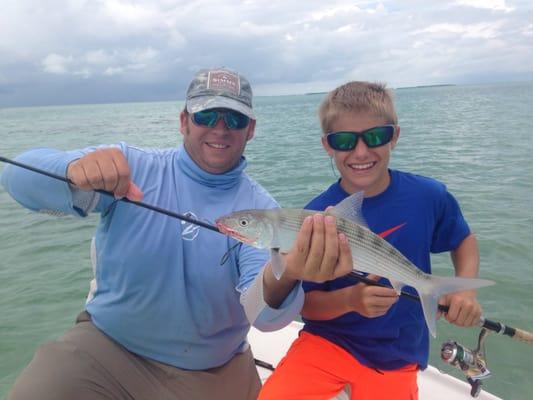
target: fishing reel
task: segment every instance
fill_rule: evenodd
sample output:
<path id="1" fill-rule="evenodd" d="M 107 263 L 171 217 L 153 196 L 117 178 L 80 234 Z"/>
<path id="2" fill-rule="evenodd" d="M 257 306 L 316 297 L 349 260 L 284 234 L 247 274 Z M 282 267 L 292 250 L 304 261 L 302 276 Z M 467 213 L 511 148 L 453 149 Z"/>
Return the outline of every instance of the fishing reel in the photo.
<path id="1" fill-rule="evenodd" d="M 489 378 L 492 375 L 487 366 L 484 343 L 488 332 L 487 328 L 482 328 L 479 335 L 477 348 L 473 350 L 466 347 L 455 341 L 450 340 L 443 343 L 441 349 L 441 359 L 447 363 L 462 371 L 466 376 L 467 381 L 471 386 L 471 390 L 470 394 L 474 398 L 478 396 L 481 390 L 482 380 Z"/>

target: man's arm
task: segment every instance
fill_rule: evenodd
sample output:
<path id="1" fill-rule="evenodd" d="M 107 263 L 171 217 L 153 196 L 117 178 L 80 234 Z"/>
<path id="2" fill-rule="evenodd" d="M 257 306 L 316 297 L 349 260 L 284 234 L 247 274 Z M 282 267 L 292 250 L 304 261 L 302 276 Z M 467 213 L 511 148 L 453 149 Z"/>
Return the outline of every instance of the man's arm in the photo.
<path id="1" fill-rule="evenodd" d="M 135 185 L 131 179 L 131 172 L 126 158 L 120 149 L 112 147 L 110 148 L 98 149 L 85 155 L 69 164 L 67 170 L 67 176 L 77 188 L 87 191 L 98 190 L 103 190 L 114 193 L 116 197 L 126 197 L 132 200 L 141 201 L 144 193 Z"/>
<path id="2" fill-rule="evenodd" d="M 1 177 L 1 183 L 9 194 L 21 205 L 33 211 L 55 214 L 64 214 L 85 215 L 83 211 L 75 207 L 74 200 L 69 185 L 64 182 L 9 164 L 4 170 Z M 15 160 L 60 176 L 65 176 L 69 164 L 74 160 L 84 156 L 81 150 L 70 151 L 66 152 L 47 148 L 39 148 L 29 150 L 17 156 Z"/>
<path id="3" fill-rule="evenodd" d="M 349 273 L 352 269 L 351 252 L 345 235 L 337 232 L 335 217 L 316 214 L 305 219 L 299 232 L 294 246 L 284 258 L 286 266 L 283 274 L 278 281 L 274 275 L 270 261 L 266 266 L 263 275 L 263 292 L 266 303 L 273 308 L 279 307 L 284 300 L 298 282 L 302 280 L 320 282 L 331 280 Z"/>
<path id="4" fill-rule="evenodd" d="M 125 157 L 120 148 L 114 147 L 89 148 L 67 152 L 51 149 L 41 148 L 30 150 L 18 156 L 16 160 L 55 174 L 68 177 L 74 184 L 73 185 L 14 166 L 7 166 L 1 177 L 1 183 L 16 201 L 30 210 L 58 214 L 71 214 L 86 216 L 88 209 L 93 210 L 99 197 L 93 190 L 100 189 L 111 191 L 118 197 L 125 196 L 134 200 L 142 199 L 142 193 L 131 180 L 129 167 Z"/>
<path id="5" fill-rule="evenodd" d="M 274 275 L 270 261 L 260 270 L 253 280 L 241 293 L 241 301 L 248 319 L 257 328 L 264 331 L 270 331 L 280 329 L 292 321 L 299 313 L 303 304 L 304 295 L 300 280 L 324 281 L 347 274 L 352 268 L 351 253 L 344 234 L 338 235 L 334 218 L 326 218 L 322 215 L 316 215 L 306 219 L 297 236 L 294 247 L 282 258 L 285 265 L 285 270 L 279 281 Z"/>

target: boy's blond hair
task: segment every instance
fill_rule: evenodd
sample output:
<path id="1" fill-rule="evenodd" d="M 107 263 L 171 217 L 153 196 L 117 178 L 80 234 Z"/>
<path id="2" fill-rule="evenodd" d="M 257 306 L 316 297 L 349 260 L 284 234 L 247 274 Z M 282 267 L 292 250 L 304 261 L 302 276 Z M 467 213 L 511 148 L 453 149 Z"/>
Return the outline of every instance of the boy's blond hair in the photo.
<path id="1" fill-rule="evenodd" d="M 392 92 L 382 83 L 375 83 L 360 81 L 352 81 L 341 86 L 328 93 L 328 94 L 321 104 L 318 112 L 322 129 L 324 135 L 330 132 L 331 123 L 341 114 L 346 113 L 370 113 L 379 118 L 383 117 L 387 124 L 398 125 L 398 120 L 394 105 Z"/>

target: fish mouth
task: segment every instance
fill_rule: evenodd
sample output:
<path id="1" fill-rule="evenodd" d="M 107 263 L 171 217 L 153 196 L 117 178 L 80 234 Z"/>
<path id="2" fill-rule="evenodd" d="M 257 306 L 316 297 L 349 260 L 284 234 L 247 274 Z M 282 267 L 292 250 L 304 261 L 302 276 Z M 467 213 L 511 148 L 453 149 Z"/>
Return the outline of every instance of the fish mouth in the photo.
<path id="1" fill-rule="evenodd" d="M 220 232 L 226 235 L 234 238 L 242 242 L 247 243 L 251 243 L 251 241 L 247 238 L 235 230 L 231 228 L 219 221 L 216 221 L 216 225 Z"/>

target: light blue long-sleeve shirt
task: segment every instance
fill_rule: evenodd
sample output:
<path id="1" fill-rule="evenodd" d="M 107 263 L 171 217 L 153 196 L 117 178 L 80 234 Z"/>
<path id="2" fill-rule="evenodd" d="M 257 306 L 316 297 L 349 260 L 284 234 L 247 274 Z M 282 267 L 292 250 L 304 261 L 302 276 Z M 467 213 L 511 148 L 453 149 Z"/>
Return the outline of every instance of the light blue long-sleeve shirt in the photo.
<path id="1" fill-rule="evenodd" d="M 32 210 L 60 212 L 83 216 L 92 208 L 101 215 L 94 242 L 96 288 L 86 306 L 96 326 L 129 350 L 139 355 L 181 368 L 197 370 L 215 367 L 223 364 L 247 347 L 246 336 L 250 326 L 240 301 L 240 296 L 250 285 L 268 260 L 267 252 L 244 245 L 238 246 L 222 266 L 221 259 L 236 242 L 227 236 L 123 202 L 114 201 L 112 197 L 85 192 L 86 204 L 80 205 L 68 184 L 13 166 L 7 166 L 1 178 L 2 184 L 18 203 Z M 213 223 L 216 218 L 236 210 L 254 208 L 273 208 L 279 206 L 264 189 L 245 174 L 246 161 L 243 157 L 238 166 L 225 174 L 210 174 L 200 169 L 183 148 L 167 150 L 143 150 L 121 143 L 119 147 L 127 158 L 134 181 L 144 193 L 143 202 Z M 277 310 L 265 306 L 253 324 L 261 330 L 276 330 L 288 324 L 298 313 L 303 301 L 302 285 L 297 285 Z M 45 149 L 32 150 L 17 157 L 18 161 L 64 176 L 69 163 L 95 148 L 67 152 Z"/>

